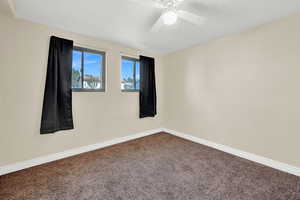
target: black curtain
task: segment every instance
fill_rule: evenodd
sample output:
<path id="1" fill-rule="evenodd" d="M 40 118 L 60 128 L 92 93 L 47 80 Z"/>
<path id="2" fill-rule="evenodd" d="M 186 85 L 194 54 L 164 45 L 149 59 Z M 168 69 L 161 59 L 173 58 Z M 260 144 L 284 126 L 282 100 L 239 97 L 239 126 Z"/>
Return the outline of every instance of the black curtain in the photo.
<path id="1" fill-rule="evenodd" d="M 44 96 L 41 125 L 40 133 L 43 134 L 53 133 L 60 130 L 68 130 L 74 128 L 73 124 L 72 109 L 72 91 L 71 87 L 72 59 L 73 41 L 51 36 L 50 41 L 49 53 L 48 60 L 46 82 Z"/>
<path id="2" fill-rule="evenodd" d="M 140 109 L 140 118 L 149 117 L 153 117 L 157 114 L 156 105 L 156 94 L 155 73 L 155 62 L 154 58 L 142 56 L 140 56 L 140 93 L 139 97 Z"/>

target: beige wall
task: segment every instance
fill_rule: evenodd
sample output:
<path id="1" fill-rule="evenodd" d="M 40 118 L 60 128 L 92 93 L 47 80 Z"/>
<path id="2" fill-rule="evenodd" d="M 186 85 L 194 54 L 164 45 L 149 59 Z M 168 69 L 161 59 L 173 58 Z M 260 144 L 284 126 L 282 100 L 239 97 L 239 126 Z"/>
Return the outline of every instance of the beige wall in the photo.
<path id="1" fill-rule="evenodd" d="M 165 97 L 166 127 L 212 141 L 290 164 L 300 166 L 300 58 L 300 15 L 294 15 L 285 19 L 238 34 L 220 39 L 212 42 L 167 55 L 165 59 L 165 89 L 164 93 Z"/>
<path id="2" fill-rule="evenodd" d="M 19 20 L 0 14 L 0 128 L 0 166 L 78 147 L 108 140 L 155 128 L 165 127 L 203 138 L 211 141 L 294 165 L 300 167 L 300 133 L 300 94 L 299 90 L 300 80 L 299 76 L 300 72 L 300 15 L 294 15 L 282 20 L 241 33 L 167 55 L 162 57 L 112 43 Z M 106 51 L 107 55 L 106 93 L 73 93 L 73 102 L 75 130 L 59 132 L 52 135 L 40 135 L 39 132 L 48 49 L 50 34 L 71 39 L 83 46 Z M 156 66 L 158 97 L 158 116 L 153 119 L 138 119 L 138 93 L 121 93 L 120 88 L 120 51 L 130 54 L 156 56 Z"/>
<path id="3" fill-rule="evenodd" d="M 161 90 L 162 86 L 161 81 L 161 58 L 152 54 L 124 47 L 118 44 L 102 41 L 72 33 L 62 31 L 45 26 L 19 20 L 0 14 L 0 119 L 0 166 L 18 161 L 22 161 L 51 153 L 59 152 L 84 145 L 92 144 L 140 132 L 161 127 L 162 120 L 160 109 L 162 100 Z M 92 48 L 106 51 L 107 57 L 107 87 L 105 93 L 73 93 L 73 112 L 74 116 L 75 130 L 59 132 L 52 135 L 40 135 L 39 133 L 43 95 L 45 80 L 49 41 L 49 37 L 51 34 L 75 40 L 73 42 Z M 158 115 L 156 118 L 140 119 L 138 117 L 139 108 L 138 103 L 138 93 L 122 93 L 120 90 L 120 52 L 137 55 L 141 54 L 151 56 L 155 56 L 156 60 L 158 100 Z"/>

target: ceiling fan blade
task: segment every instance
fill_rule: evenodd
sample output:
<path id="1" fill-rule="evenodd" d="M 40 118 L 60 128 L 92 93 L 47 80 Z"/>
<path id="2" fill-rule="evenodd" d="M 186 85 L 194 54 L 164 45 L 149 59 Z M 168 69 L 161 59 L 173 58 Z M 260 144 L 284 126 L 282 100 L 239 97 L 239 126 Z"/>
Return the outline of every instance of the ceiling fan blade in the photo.
<path id="1" fill-rule="evenodd" d="M 163 20 L 163 13 L 154 24 L 151 29 L 151 32 L 158 32 L 160 28 L 164 25 Z"/>
<path id="2" fill-rule="evenodd" d="M 187 11 L 181 10 L 179 10 L 178 13 L 178 17 L 191 23 L 196 25 L 200 25 L 204 24 L 204 23 L 206 19 L 203 17 L 192 13 Z"/>

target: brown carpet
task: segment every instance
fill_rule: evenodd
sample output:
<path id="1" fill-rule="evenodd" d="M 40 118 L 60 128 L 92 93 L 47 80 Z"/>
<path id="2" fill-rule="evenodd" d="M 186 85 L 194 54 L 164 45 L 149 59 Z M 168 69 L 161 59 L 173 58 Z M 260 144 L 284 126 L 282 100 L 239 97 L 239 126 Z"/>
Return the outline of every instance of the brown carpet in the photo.
<path id="1" fill-rule="evenodd" d="M 198 144 L 164 133 L 160 133 L 139 139 L 57 161 L 6 175 L 0 177 L 0 200 L 97 200 L 184 200 L 300 200 L 300 178 L 241 158 Z"/>

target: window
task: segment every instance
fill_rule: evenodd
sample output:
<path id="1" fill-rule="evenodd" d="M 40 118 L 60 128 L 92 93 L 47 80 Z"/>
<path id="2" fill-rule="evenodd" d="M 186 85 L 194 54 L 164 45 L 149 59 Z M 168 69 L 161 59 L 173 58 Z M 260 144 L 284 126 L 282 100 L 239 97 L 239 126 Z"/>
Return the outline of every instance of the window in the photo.
<path id="1" fill-rule="evenodd" d="M 72 90 L 76 92 L 77 91 L 105 91 L 105 53 L 97 51 L 79 47 L 74 47 L 73 52 L 72 75 Z"/>
<path id="2" fill-rule="evenodd" d="M 126 91 L 130 92 L 131 91 L 139 91 L 140 87 L 140 64 L 138 59 L 131 58 L 127 57 L 122 57 L 121 68 L 121 90 L 126 92 Z"/>

